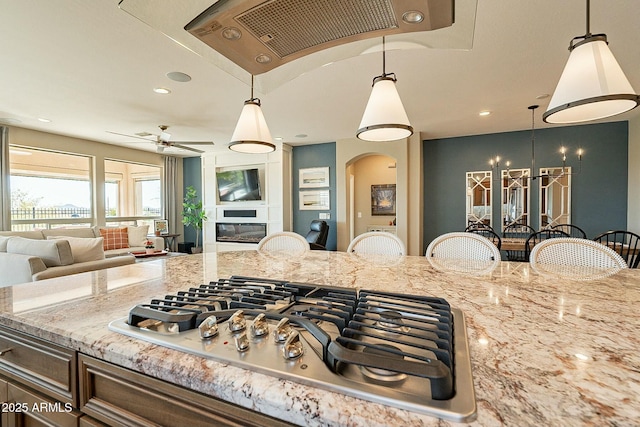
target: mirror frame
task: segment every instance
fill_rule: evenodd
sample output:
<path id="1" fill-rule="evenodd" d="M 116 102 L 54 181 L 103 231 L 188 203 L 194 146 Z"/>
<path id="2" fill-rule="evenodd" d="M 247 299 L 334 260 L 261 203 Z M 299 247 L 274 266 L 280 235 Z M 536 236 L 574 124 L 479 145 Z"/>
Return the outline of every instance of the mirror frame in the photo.
<path id="1" fill-rule="evenodd" d="M 493 171 L 482 171 L 466 172 L 466 223 L 465 228 L 472 223 L 489 221 L 488 225 L 493 227 L 492 201 Z M 481 196 L 484 205 L 474 205 L 475 193 L 478 190 L 482 192 Z M 484 215 L 478 216 L 474 211 L 474 206 L 479 206 L 484 207 Z M 484 184 L 488 179 L 488 187 Z"/>
<path id="2" fill-rule="evenodd" d="M 540 168 L 539 197 L 539 228 L 542 229 L 561 224 L 571 224 L 571 167 L 549 167 L 545 168 Z M 555 184 L 559 184 L 561 189 L 560 198 L 560 214 L 549 220 L 549 215 L 545 211 L 548 205 L 554 206 L 553 200 L 549 200 L 550 195 L 548 191 L 549 187 Z"/>
<path id="3" fill-rule="evenodd" d="M 501 230 L 513 223 L 523 223 L 530 226 L 530 169 L 506 169 L 501 171 Z M 516 193 L 520 193 L 520 200 L 515 205 L 515 209 L 522 211 L 512 219 L 507 214 L 507 201 L 510 199 L 509 194 L 513 190 L 523 190 Z M 517 206 L 521 206 L 520 210 Z"/>

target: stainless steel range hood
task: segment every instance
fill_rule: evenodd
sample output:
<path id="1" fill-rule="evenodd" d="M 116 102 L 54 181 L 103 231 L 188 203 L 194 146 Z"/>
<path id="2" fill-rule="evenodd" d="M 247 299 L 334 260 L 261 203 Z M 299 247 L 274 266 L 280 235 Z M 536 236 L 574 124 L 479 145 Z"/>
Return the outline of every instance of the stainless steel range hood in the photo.
<path id="1" fill-rule="evenodd" d="M 184 27 L 191 34 L 253 75 L 259 75 L 294 60 L 315 52 L 354 41 L 394 34 L 429 31 L 452 26 L 454 19 L 454 0 L 219 0 Z"/>

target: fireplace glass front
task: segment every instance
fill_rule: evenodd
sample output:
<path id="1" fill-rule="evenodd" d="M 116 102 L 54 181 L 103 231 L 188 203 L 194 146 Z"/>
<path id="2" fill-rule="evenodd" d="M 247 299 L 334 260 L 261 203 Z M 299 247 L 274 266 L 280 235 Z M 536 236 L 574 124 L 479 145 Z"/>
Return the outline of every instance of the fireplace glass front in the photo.
<path id="1" fill-rule="evenodd" d="M 260 240 L 266 236 L 266 223 L 216 223 L 216 241 L 220 242 L 253 243 L 257 244 Z"/>

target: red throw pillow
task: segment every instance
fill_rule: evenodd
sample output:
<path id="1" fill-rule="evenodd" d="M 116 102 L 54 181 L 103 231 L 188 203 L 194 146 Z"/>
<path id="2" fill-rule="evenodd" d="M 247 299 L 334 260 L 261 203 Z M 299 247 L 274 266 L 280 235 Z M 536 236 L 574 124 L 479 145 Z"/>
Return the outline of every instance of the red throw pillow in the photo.
<path id="1" fill-rule="evenodd" d="M 127 226 L 122 228 L 100 228 L 100 235 L 104 238 L 103 245 L 105 251 L 115 249 L 129 248 Z"/>

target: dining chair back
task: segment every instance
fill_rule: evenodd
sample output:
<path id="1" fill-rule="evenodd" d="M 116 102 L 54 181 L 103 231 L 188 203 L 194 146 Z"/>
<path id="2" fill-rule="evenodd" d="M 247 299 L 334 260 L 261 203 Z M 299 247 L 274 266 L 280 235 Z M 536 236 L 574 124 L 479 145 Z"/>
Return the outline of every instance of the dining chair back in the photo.
<path id="1" fill-rule="evenodd" d="M 628 268 L 626 261 L 612 249 L 595 241 L 580 238 L 560 237 L 542 241 L 533 248 L 530 255 L 530 263 L 532 270 L 541 275 L 550 275 L 580 280 L 592 280 L 616 274 L 619 270 Z"/>
<path id="2" fill-rule="evenodd" d="M 256 251 L 266 253 L 279 252 L 294 255 L 300 255 L 310 251 L 310 246 L 306 239 L 298 233 L 286 232 L 276 232 L 268 235 L 259 241 Z"/>
<path id="3" fill-rule="evenodd" d="M 483 228 L 467 227 L 466 232 L 480 235 L 488 239 L 500 250 L 501 248 L 501 239 L 499 235 L 491 228 Z"/>
<path id="4" fill-rule="evenodd" d="M 630 268 L 638 268 L 640 261 L 640 235 L 629 231 L 620 230 L 604 232 L 593 239 L 595 241 L 613 249 L 616 252 L 622 257 Z"/>
<path id="5" fill-rule="evenodd" d="M 473 222 L 469 223 L 465 230 L 466 231 L 471 231 L 475 229 L 489 229 L 493 231 L 495 229 L 488 224 L 486 224 L 482 222 Z"/>
<path id="6" fill-rule="evenodd" d="M 586 239 L 587 237 L 585 232 L 579 227 L 575 225 L 571 224 L 558 224 L 550 228 L 552 229 L 561 230 L 569 235 L 570 237 Z"/>
<path id="7" fill-rule="evenodd" d="M 425 257 L 432 258 L 462 259 L 471 260 L 501 261 L 501 257 L 500 252 L 496 245 L 489 239 L 479 234 L 467 232 L 451 232 L 436 237 L 428 246 L 425 253 Z"/>
<path id="8" fill-rule="evenodd" d="M 525 246 L 525 260 L 528 261 L 530 260 L 530 254 L 534 247 L 539 243 L 545 240 L 550 239 L 564 237 L 571 237 L 565 232 L 560 230 L 552 229 L 545 229 L 533 233 L 526 239 Z"/>
<path id="9" fill-rule="evenodd" d="M 526 240 L 535 230 L 527 224 L 519 223 L 513 223 L 508 225 L 503 229 L 502 236 L 502 240 L 514 240 L 521 241 L 522 245 L 522 250 L 506 250 L 507 260 L 512 261 L 528 261 L 527 254 L 525 247 Z"/>
<path id="10" fill-rule="evenodd" d="M 406 249 L 403 241 L 394 234 L 387 232 L 366 232 L 355 237 L 350 243 L 347 249 L 347 252 L 352 253 L 369 254 L 390 255 L 401 256 L 406 254 Z"/>

